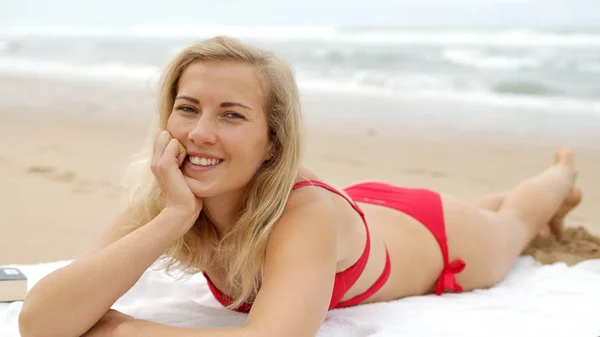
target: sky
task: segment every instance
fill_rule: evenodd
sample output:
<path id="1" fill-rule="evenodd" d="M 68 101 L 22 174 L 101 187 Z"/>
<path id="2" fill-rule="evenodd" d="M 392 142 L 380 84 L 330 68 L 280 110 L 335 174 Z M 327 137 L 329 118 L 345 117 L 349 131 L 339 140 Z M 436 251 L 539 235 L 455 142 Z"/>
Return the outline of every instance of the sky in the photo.
<path id="1" fill-rule="evenodd" d="M 0 25 L 129 25 L 133 24 L 154 25 L 166 24 L 195 25 L 296 25 L 416 27 L 448 27 L 569 28 L 600 28 L 600 0 L 383 0 L 211 0 L 52 0 L 0 0 Z"/>

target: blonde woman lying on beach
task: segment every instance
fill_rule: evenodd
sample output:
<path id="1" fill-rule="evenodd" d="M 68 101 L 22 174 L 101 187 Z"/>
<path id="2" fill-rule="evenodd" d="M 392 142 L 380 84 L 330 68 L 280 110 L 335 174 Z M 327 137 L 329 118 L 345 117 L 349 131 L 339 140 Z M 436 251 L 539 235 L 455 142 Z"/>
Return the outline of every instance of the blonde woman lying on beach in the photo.
<path id="1" fill-rule="evenodd" d="M 276 55 L 247 46 L 235 39 L 216 37 L 190 46 L 177 55 L 162 76 L 157 131 L 151 135 L 146 154 L 134 176 L 131 204 L 114 222 L 93 250 L 39 281 L 26 297 L 19 320 L 22 337 L 179 336 L 215 337 L 240 336 L 315 336 L 328 310 L 431 293 L 458 292 L 490 287 L 502 280 L 531 240 L 549 224 L 554 235 L 561 234 L 563 218 L 582 198 L 574 184 L 576 176 L 573 155 L 568 148 L 558 149 L 547 170 L 522 182 L 506 193 L 490 196 L 475 204 L 425 189 L 410 189 L 379 182 L 360 182 L 340 190 L 321 180 L 317 174 L 301 167 L 301 113 L 298 90 L 290 67 Z M 174 327 L 137 319 L 109 309 L 158 258 L 168 256 L 169 267 L 179 267 L 190 273 L 203 272 L 216 299 L 228 308 L 249 313 L 244 327 L 199 330 Z"/>

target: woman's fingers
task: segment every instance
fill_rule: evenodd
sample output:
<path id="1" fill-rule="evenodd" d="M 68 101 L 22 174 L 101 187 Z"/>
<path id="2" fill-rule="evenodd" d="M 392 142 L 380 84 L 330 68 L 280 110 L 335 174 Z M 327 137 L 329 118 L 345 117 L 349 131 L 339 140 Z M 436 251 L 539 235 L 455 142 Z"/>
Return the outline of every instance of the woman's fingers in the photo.
<path id="1" fill-rule="evenodd" d="M 193 196 L 186 183 L 185 178 L 180 168 L 180 161 L 178 157 L 181 157 L 181 152 L 186 153 L 184 148 L 182 152 L 183 147 L 176 139 L 172 138 L 168 143 L 155 169 L 156 170 L 156 174 L 161 182 L 162 188 L 168 199 L 172 199 L 173 203 L 186 202 L 183 200 Z"/>
<path id="2" fill-rule="evenodd" d="M 178 155 L 180 151 L 178 146 L 179 142 L 176 139 L 172 138 L 168 141 L 166 148 L 162 154 L 161 160 L 162 164 L 166 164 L 177 163 Z"/>
<path id="3" fill-rule="evenodd" d="M 153 163 L 155 163 L 159 161 L 163 154 L 169 142 L 172 137 L 170 135 L 168 131 L 163 130 L 157 135 L 154 146 Z"/>
<path id="4" fill-rule="evenodd" d="M 178 155 L 177 153 L 178 166 L 181 166 L 187 155 L 187 151 L 185 147 L 178 141 L 177 140 Z"/>
<path id="5" fill-rule="evenodd" d="M 159 163 L 168 144 L 171 138 L 170 133 L 169 135 L 168 131 L 163 130 L 157 135 L 154 146 L 154 151 L 151 163 L 151 168 L 154 172 L 158 167 Z"/>
<path id="6" fill-rule="evenodd" d="M 151 168 L 165 198 L 165 207 L 175 207 L 178 209 L 183 209 L 197 215 L 200 211 L 202 207 L 202 201 L 196 197 L 199 193 L 193 190 L 200 191 L 198 182 L 185 176 L 180 168 L 187 154 L 185 147 L 176 139 L 171 136 L 167 131 L 162 131 L 157 137 L 155 143 L 154 154 L 152 160 Z"/>

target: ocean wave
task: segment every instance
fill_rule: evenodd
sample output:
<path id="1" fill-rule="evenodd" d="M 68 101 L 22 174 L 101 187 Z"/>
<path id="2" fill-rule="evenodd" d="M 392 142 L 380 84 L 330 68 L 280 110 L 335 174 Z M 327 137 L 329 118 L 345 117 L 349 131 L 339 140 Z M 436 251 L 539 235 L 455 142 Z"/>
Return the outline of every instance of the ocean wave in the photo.
<path id="1" fill-rule="evenodd" d="M 384 29 L 355 29 L 326 26 L 295 26 L 291 27 L 265 26 L 238 26 L 156 25 L 136 25 L 119 27 L 91 26 L 12 26 L 0 27 L 0 36 L 33 37 L 31 36 L 62 37 L 147 38 L 176 38 L 197 39 L 220 35 L 229 35 L 241 38 L 286 41 L 324 41 L 336 43 L 385 44 L 468 45 L 481 46 L 486 45 L 509 46 L 558 46 L 562 47 L 593 46 L 600 46 L 600 32 L 571 32 L 524 30 L 434 30 Z"/>
<path id="2" fill-rule="evenodd" d="M 543 83 L 539 83 L 531 81 L 502 81 L 495 84 L 492 88 L 494 92 L 499 93 L 504 93 L 520 95 L 541 96 L 566 96 L 566 93 L 562 90 Z"/>
<path id="3" fill-rule="evenodd" d="M 542 82 L 524 80 L 487 82 L 483 79 L 458 80 L 454 77 L 446 77 L 430 73 L 407 73 L 403 72 L 392 74 L 380 71 L 359 70 L 330 72 L 326 74 L 300 68 L 297 72 L 298 83 L 303 90 L 318 90 L 324 92 L 335 92 L 390 96 L 405 96 L 429 98 L 441 98 L 480 102 L 488 104 L 545 108 L 587 109 L 592 113 L 600 115 L 600 98 L 568 97 L 564 90 Z M 32 75 L 36 77 L 62 78 L 140 87 L 157 84 L 161 69 L 157 66 L 119 62 L 92 64 L 77 64 L 62 62 L 17 58 L 0 58 L 0 74 L 19 75 Z"/>
<path id="4" fill-rule="evenodd" d="M 571 112 L 576 111 L 582 114 L 588 114 L 600 116 L 600 97 L 594 98 L 571 97 L 564 95 L 557 89 L 545 84 L 530 82 L 508 81 L 488 84 L 481 82 L 457 83 L 450 79 L 446 79 L 425 74 L 405 74 L 401 76 L 389 77 L 381 81 L 372 81 L 373 74 L 363 72 L 346 79 L 303 76 L 299 76 L 298 81 L 300 87 L 304 90 L 339 93 L 363 94 L 371 96 L 434 99 L 443 99 L 488 104 L 496 106 L 532 108 L 546 110 Z"/>
<path id="5" fill-rule="evenodd" d="M 184 25 L 180 26 L 166 25 L 142 25 L 118 27 L 114 26 L 107 27 L 103 26 L 64 26 L 54 25 L 52 26 L 12 26 L 0 28 L 0 35 L 11 36 L 40 36 L 63 37 L 91 37 L 124 38 L 138 37 L 153 38 L 201 38 L 219 35 L 229 35 L 244 38 L 285 39 L 292 40 L 333 37 L 337 32 L 334 27 L 261 27 L 257 26 L 243 27 L 221 26 L 204 26 Z"/>
<path id="6" fill-rule="evenodd" d="M 160 70 L 156 67 L 141 65 L 136 65 L 114 62 L 116 63 L 97 64 L 93 65 L 75 64 L 63 62 L 46 61 L 40 60 L 0 58 L 0 73 L 11 75 L 31 75 L 51 77 L 71 78 L 93 80 L 124 80 L 132 82 L 138 82 L 150 80 L 154 78 L 158 78 Z"/>
<path id="7" fill-rule="evenodd" d="M 447 60 L 455 64 L 474 67 L 482 69 L 516 70 L 530 68 L 536 68 L 542 65 L 543 60 L 529 57 L 512 57 L 501 55 L 490 55 L 478 50 L 470 49 L 451 49 L 443 52 L 443 57 Z"/>
<path id="8" fill-rule="evenodd" d="M 350 93 L 354 95 L 361 95 L 386 97 L 409 98 L 457 101 L 478 103 L 479 104 L 513 108 L 531 108 L 547 112 L 571 114 L 575 113 L 585 115 L 600 116 L 600 100 L 586 99 L 579 99 L 567 97 L 544 97 L 521 94 L 512 94 L 489 91 L 460 91 L 441 89 L 423 89 L 413 88 L 413 90 L 394 90 L 390 88 L 385 88 L 370 86 L 362 86 L 357 83 L 318 79 L 301 79 L 297 82 L 302 90 L 315 92 Z"/>

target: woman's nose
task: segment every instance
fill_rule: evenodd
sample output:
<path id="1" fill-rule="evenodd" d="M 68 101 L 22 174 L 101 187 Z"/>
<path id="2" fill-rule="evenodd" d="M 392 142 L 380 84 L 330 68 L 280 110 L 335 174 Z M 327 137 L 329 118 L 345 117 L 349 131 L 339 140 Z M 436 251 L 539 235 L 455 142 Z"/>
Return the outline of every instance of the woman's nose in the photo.
<path id="1" fill-rule="evenodd" d="M 210 116 L 209 114 L 203 114 L 197 121 L 193 128 L 188 135 L 188 138 L 193 142 L 199 145 L 206 144 L 212 144 L 216 143 L 217 139 L 217 126 L 214 120 Z"/>

